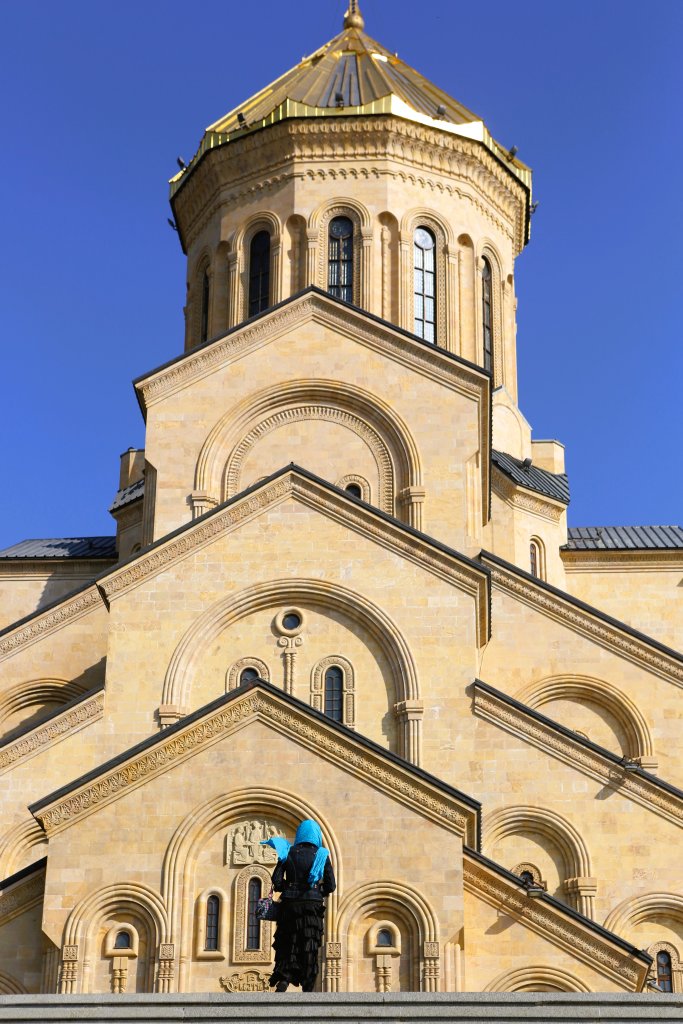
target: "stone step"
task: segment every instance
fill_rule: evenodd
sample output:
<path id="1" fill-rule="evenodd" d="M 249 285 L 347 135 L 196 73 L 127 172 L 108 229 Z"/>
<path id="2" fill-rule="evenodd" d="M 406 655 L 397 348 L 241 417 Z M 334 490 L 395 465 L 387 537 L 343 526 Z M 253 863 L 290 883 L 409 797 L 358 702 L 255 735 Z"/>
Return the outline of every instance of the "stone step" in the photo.
<path id="1" fill-rule="evenodd" d="M 345 1024 L 412 1024 L 493 1021 L 497 1024 L 579 1022 L 630 1024 L 651 1021 L 683 1021 L 683 995 L 645 994 L 477 993 L 378 993 L 305 994 L 295 992 L 281 995 L 270 993 L 237 994 L 139 995 L 102 996 L 98 995 L 59 996 L 51 995 L 0 996 L 0 1022 L 35 1022 L 39 1024 L 58 1024 L 83 1021 L 95 1024 L 126 1024 L 143 1021 L 147 1024 L 170 1024 L 176 1022 L 228 1021 L 237 1024 L 264 1022 L 268 1024 L 331 1024 L 336 1021 Z"/>

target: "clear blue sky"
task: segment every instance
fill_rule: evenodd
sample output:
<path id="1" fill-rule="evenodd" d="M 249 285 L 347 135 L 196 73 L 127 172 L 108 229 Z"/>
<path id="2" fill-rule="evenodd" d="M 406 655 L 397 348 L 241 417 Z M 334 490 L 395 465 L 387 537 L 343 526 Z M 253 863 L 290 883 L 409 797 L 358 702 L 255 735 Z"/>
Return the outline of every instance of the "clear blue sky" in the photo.
<path id="1" fill-rule="evenodd" d="M 167 184 L 179 153 L 189 160 L 205 126 L 339 32 L 345 0 L 180 3 L 176 0 L 41 0 L 4 0 L 0 38 L 3 157 L 2 396 L 0 415 L 4 485 L 0 513 L 0 548 L 28 537 L 113 534 L 115 524 L 106 511 L 117 488 L 119 452 L 144 443 L 144 430 L 130 381 L 183 350 L 184 258 L 168 223 Z M 537 438 L 554 437 L 565 442 L 572 494 L 570 524 L 682 523 L 681 406 L 682 351 L 681 274 L 683 134 L 681 130 L 683 11 L 682 0 L 542 0 L 489 0 L 485 5 L 456 0 L 361 0 L 367 31 L 484 118 L 496 139 L 519 148 L 519 156 L 533 167 L 535 197 L 540 200 L 529 245 L 517 262 L 520 398 Z"/>

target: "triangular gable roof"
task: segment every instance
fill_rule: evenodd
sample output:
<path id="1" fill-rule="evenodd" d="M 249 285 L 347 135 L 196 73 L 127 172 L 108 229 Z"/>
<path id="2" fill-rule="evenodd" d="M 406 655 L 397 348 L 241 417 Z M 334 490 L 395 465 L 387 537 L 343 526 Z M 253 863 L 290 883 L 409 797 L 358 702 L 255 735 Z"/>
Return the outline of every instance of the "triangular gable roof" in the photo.
<path id="1" fill-rule="evenodd" d="M 153 575 L 166 569 L 174 560 L 182 558 L 248 518 L 260 514 L 263 509 L 293 494 L 312 507 L 375 541 L 379 535 L 386 546 L 415 561 L 425 570 L 450 580 L 476 598 L 478 643 L 482 644 L 490 637 L 490 604 L 487 569 L 479 563 L 424 534 L 304 469 L 292 463 L 163 538 L 125 562 L 98 577 L 97 585 L 108 602 Z"/>
<path id="2" fill-rule="evenodd" d="M 438 377 L 472 397 L 482 394 L 490 407 L 491 375 L 483 368 L 376 315 L 331 295 L 316 286 L 311 285 L 245 321 L 171 359 L 134 379 L 133 384 L 143 416 L 150 405 L 194 380 L 199 379 L 259 346 L 269 335 L 290 330 L 301 321 L 316 318 L 353 339 L 369 345 L 406 366 Z"/>
<path id="3" fill-rule="evenodd" d="M 483 549 L 479 555 L 479 561 L 490 568 L 492 582 L 504 591 L 552 618 L 564 623 L 598 643 L 643 666 L 648 670 L 683 687 L 683 654 L 665 645 L 564 591 L 534 576 L 515 565 Z"/>
<path id="4" fill-rule="evenodd" d="M 318 754 L 459 835 L 473 845 L 479 845 L 480 803 L 367 738 L 313 709 L 309 705 L 260 679 L 243 685 L 211 702 L 174 725 L 138 744 L 31 805 L 29 809 L 50 836 L 123 796 L 126 792 L 167 771 L 255 719 L 267 722 L 296 741 L 315 750 Z"/>
<path id="5" fill-rule="evenodd" d="M 526 926 L 620 984 L 629 983 L 633 991 L 642 991 L 652 959 L 647 953 L 547 894 L 539 893 L 532 898 L 527 893 L 520 878 L 475 850 L 464 847 L 464 884 L 468 890 L 518 920 Z"/>

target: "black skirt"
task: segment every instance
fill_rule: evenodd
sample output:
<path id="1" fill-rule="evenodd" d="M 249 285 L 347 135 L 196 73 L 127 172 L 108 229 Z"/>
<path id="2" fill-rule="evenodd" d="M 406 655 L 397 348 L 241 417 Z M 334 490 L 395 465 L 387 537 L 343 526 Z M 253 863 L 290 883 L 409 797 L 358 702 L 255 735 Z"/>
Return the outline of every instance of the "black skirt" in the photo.
<path id="1" fill-rule="evenodd" d="M 318 971 L 318 955 L 323 936 L 324 903 L 320 900 L 304 900 L 282 899 L 279 904 L 278 916 L 273 945 L 275 953 L 275 966 L 269 983 L 273 987 L 282 982 L 301 987 L 305 991 L 312 991 L 315 983 Z"/>

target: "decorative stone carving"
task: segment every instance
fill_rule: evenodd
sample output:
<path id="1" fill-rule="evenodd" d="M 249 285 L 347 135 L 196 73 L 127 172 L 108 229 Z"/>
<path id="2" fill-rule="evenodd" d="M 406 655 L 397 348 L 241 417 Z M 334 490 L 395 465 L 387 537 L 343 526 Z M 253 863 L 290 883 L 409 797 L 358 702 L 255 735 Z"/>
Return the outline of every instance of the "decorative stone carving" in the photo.
<path id="1" fill-rule="evenodd" d="M 355 676 L 352 664 L 345 657 L 333 655 L 323 659 L 314 667 L 311 677 L 311 683 L 310 702 L 312 707 L 320 712 L 324 712 L 324 692 L 325 674 L 330 667 L 337 666 L 343 671 L 343 723 L 350 728 L 355 728 Z"/>
<path id="2" fill-rule="evenodd" d="M 45 885 L 45 874 L 44 870 L 11 887 L 10 891 L 0 895 L 0 924 L 5 924 L 13 918 L 41 902 L 43 898 Z"/>
<path id="3" fill-rule="evenodd" d="M 173 960 L 175 955 L 173 943 L 161 943 L 159 949 L 159 960 Z"/>
<path id="4" fill-rule="evenodd" d="M 316 723 L 281 704 L 275 695 L 249 691 L 240 698 L 178 732 L 165 742 L 161 737 L 151 749 L 102 775 L 44 809 L 34 806 L 34 814 L 41 822 L 48 836 L 59 831 L 72 821 L 85 816 L 97 807 L 114 800 L 130 786 L 136 786 L 157 775 L 165 772 L 175 763 L 186 758 L 199 748 L 230 732 L 248 718 L 258 714 L 269 718 L 304 742 L 310 742 L 318 753 L 335 761 L 351 772 L 392 794 L 414 804 L 444 827 L 467 839 L 472 846 L 475 842 L 476 814 L 472 809 L 463 810 L 425 782 L 421 782 L 399 767 L 387 763 L 382 758 L 327 730 L 323 723 Z"/>
<path id="5" fill-rule="evenodd" d="M 225 862 L 234 866 L 239 866 L 251 864 L 261 864 L 274 865 L 277 861 L 277 856 L 274 848 L 258 845 L 264 840 L 275 837 L 284 837 L 284 833 L 276 826 L 265 820 L 247 820 L 239 824 L 230 830 L 226 836 L 225 857 Z"/>
<path id="6" fill-rule="evenodd" d="M 243 972 L 236 972 L 231 975 L 219 977 L 220 985 L 228 992 L 264 992 L 270 990 L 269 980 L 270 972 L 261 972 L 254 970 L 250 970 Z"/>
<path id="7" fill-rule="evenodd" d="M 78 945 L 64 945 L 62 953 L 62 960 L 65 962 L 74 962 L 78 960 Z"/>
<path id="8" fill-rule="evenodd" d="M 438 959 L 440 955 L 439 941 L 426 941 L 424 944 L 424 957 L 427 958 Z"/>
<path id="9" fill-rule="evenodd" d="M 8 636 L 0 640 L 0 658 L 13 653 L 22 647 L 27 646 L 70 621 L 78 618 L 100 604 L 102 600 L 97 588 L 93 586 L 88 591 L 62 603 L 54 611 L 36 615 L 27 625 L 18 628 Z"/>
<path id="10" fill-rule="evenodd" d="M 43 726 L 38 726 L 28 734 L 4 746 L 0 752 L 0 772 L 15 765 L 19 761 L 26 759 L 51 743 L 87 725 L 101 717 L 104 707 L 104 691 L 99 691 L 62 714 L 55 717 Z"/>
<path id="11" fill-rule="evenodd" d="M 272 945 L 273 923 L 269 921 L 260 921 L 258 926 L 259 944 L 257 948 L 248 949 L 245 942 L 248 922 L 248 883 L 255 878 L 261 880 L 261 894 L 267 894 L 271 885 L 271 871 L 258 863 L 242 868 L 235 881 L 234 890 L 233 941 L 232 958 L 234 962 L 269 964 L 272 960 Z M 269 847 L 260 849 L 268 849 L 270 853 L 274 853 Z"/>
<path id="12" fill-rule="evenodd" d="M 341 959 L 342 953 L 342 949 L 341 942 L 328 942 L 326 945 L 326 958 L 329 960 L 334 960 Z"/>

